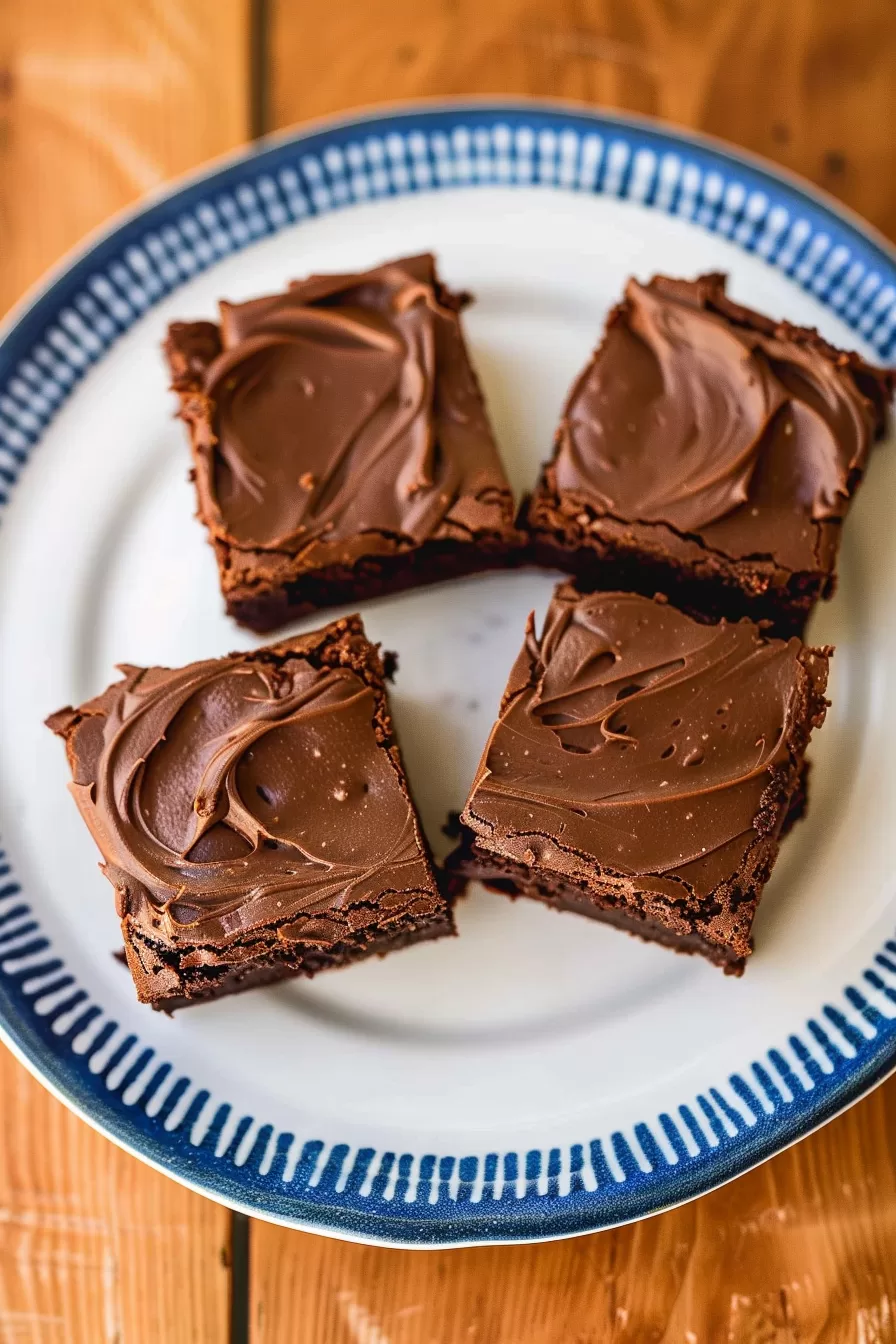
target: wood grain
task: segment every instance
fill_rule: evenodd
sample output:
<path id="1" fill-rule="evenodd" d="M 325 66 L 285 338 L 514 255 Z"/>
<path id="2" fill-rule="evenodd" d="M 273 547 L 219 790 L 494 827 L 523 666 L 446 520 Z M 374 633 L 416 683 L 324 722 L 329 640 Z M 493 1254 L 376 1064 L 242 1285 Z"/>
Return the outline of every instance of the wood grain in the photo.
<path id="1" fill-rule="evenodd" d="M 436 1252 L 385 1250 L 332 1242 L 255 1223 L 251 1249 L 252 1344 L 611 1344 L 875 1344 L 896 1340 L 896 1083 L 895 1079 L 818 1134 L 725 1188 L 672 1212 L 619 1230 L 547 1245 Z"/>
<path id="2" fill-rule="evenodd" d="M 122 1152 L 74 1116 L 39 1086 L 5 1050 L 0 1053 L 0 1093 L 3 1099 L 3 1141 L 0 1147 L 0 1344 L 220 1344 L 228 1337 L 230 1220 L 227 1211 L 191 1193 Z"/>
<path id="3" fill-rule="evenodd" d="M 142 0 L 138 3 L 96 0 L 2 0 L 0 44 L 0 311 L 89 229 L 163 180 L 246 139 L 248 127 L 248 0 Z M 4 1101 L 0 1153 L 0 1344 L 222 1344 L 229 1334 L 229 1214 L 120 1152 L 50 1097 L 4 1050 L 0 1054 L 0 1095 Z"/>
<path id="4" fill-rule="evenodd" d="M 76 0 L 0 0 L 0 312 L 90 229 L 161 182 L 244 141 L 249 131 L 248 0 Z"/>
<path id="5" fill-rule="evenodd" d="M 274 126 L 375 101 L 429 95 L 506 93 L 571 98 L 654 115 L 717 134 L 773 158 L 838 195 L 892 237 L 896 237 L 896 183 L 891 133 L 896 116 L 896 9 L 891 0 L 665 0 L 407 0 L 353 0 L 339 4 L 296 5 L 292 0 L 270 0 L 272 61 L 269 106 Z"/>

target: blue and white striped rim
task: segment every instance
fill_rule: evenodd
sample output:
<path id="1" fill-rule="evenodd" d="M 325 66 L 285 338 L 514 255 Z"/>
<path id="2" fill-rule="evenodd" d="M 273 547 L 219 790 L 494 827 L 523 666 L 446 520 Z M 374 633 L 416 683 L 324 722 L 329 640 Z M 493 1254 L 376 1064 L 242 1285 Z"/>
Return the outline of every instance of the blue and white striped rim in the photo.
<path id="1" fill-rule="evenodd" d="M 118 1025 L 68 973 L 0 850 L 0 1025 L 7 1042 L 49 1087 L 93 1124 L 134 1153 L 197 1189 L 251 1213 L 334 1234 L 400 1244 L 450 1244 L 557 1237 L 628 1221 L 703 1193 L 779 1151 L 851 1103 L 896 1067 L 896 941 L 887 941 L 856 984 L 845 986 L 803 1026 L 746 1070 L 623 1133 L 589 1136 L 564 1148 L 476 1156 L 383 1152 L 287 1133 L 210 1097 L 199 1081 L 181 1075 Z M 719 144 L 643 121 L 544 104 L 457 103 L 419 106 L 313 127 L 216 166 L 129 216 L 72 260 L 8 324 L 0 349 L 0 519 L 29 454 L 84 372 L 153 304 L 220 258 L 299 221 L 371 199 L 462 186 L 526 184 L 623 198 L 686 219 L 753 252 L 807 289 L 887 361 L 896 353 L 896 257 L 862 223 L 802 185 Z"/>

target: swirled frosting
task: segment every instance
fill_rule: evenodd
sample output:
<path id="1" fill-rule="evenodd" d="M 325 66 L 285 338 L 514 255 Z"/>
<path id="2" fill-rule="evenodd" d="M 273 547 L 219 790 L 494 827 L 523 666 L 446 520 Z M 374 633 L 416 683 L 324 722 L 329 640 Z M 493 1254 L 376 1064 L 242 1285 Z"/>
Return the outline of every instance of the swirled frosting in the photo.
<path id="1" fill-rule="evenodd" d="M 67 737 L 76 801 L 104 857 L 106 874 L 117 890 L 120 915 L 157 940 L 173 946 L 219 945 L 273 924 L 281 941 L 334 940 L 385 917 L 391 908 L 421 915 L 441 909 L 412 805 L 382 726 L 383 704 L 362 671 L 368 645 L 358 641 L 348 663 L 321 661 L 321 649 L 340 649 L 339 640 L 327 645 L 327 631 L 258 652 L 196 663 L 178 670 L 123 667 L 124 678 L 96 700 L 54 716 L 49 725 Z"/>
<path id="2" fill-rule="evenodd" d="M 723 275 L 710 274 L 691 282 L 656 277 L 646 286 L 630 279 L 623 303 L 611 314 L 603 344 L 572 389 L 558 432 L 555 459 L 546 473 L 553 488 L 579 499 L 597 513 L 631 523 L 664 524 L 678 534 L 695 537 L 732 560 L 765 555 L 794 572 L 828 567 L 836 550 L 838 527 L 883 420 L 890 375 L 826 344 L 817 333 L 770 320 L 727 299 Z"/>
<path id="3" fill-rule="evenodd" d="M 465 299 L 450 295 L 437 280 L 432 256 L 403 259 L 361 274 L 317 276 L 292 284 L 285 293 L 240 304 L 221 303 L 220 348 L 203 370 L 203 399 L 184 413 L 193 424 L 200 513 L 216 540 L 244 550 L 290 552 L 326 547 L 329 563 L 341 542 L 356 550 L 363 535 L 391 538 L 394 545 L 418 544 L 432 537 L 462 539 L 481 531 L 511 528 L 513 502 L 490 431 L 481 394 L 467 355 L 457 315 Z"/>
<path id="4" fill-rule="evenodd" d="M 589 881 L 600 864 L 605 882 L 617 874 L 622 888 L 636 876 L 638 889 L 675 901 L 704 898 L 736 872 L 759 831 L 775 834 L 784 812 L 764 814 L 764 795 L 776 770 L 793 773 L 794 713 L 805 704 L 807 681 L 821 697 L 827 676 L 827 652 L 806 650 L 799 640 L 766 639 L 752 623 L 701 625 L 667 604 L 630 594 L 602 593 L 582 597 L 569 585 L 557 589 L 539 638 L 531 621 L 462 818 L 480 849 L 531 868 L 547 868 L 577 881 Z"/>

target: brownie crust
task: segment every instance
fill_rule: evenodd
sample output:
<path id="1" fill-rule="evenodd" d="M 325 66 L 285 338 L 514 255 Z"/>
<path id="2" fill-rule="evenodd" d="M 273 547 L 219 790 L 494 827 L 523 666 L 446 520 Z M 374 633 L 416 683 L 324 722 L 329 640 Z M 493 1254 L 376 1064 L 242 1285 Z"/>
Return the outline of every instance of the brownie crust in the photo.
<path id="1" fill-rule="evenodd" d="M 698 621 L 743 620 L 766 623 L 779 637 L 801 636 L 816 602 L 834 594 L 835 576 L 817 572 L 792 573 L 763 558 L 736 560 L 715 553 L 699 543 L 676 537 L 660 525 L 640 526 L 598 515 L 578 500 L 575 517 L 569 516 L 570 499 L 552 498 L 542 489 L 524 504 L 520 521 L 531 529 L 530 561 L 539 567 L 569 573 L 581 591 L 628 591 L 649 595 L 660 591 L 678 608 Z"/>
<path id="2" fill-rule="evenodd" d="M 475 541 L 446 539 L 429 541 L 419 547 L 390 553 L 365 555 L 351 564 L 334 564 L 304 573 L 294 579 L 272 578 L 269 585 L 244 568 L 244 557 L 239 557 L 242 581 L 225 587 L 225 611 L 242 626 L 262 635 L 276 630 L 289 622 L 319 610 L 372 599 L 489 570 L 514 567 L 520 562 L 520 544 L 499 533 L 477 535 Z M 214 543 L 221 575 L 229 574 L 235 555 L 225 545 Z M 261 563 L 267 569 L 266 558 Z"/>

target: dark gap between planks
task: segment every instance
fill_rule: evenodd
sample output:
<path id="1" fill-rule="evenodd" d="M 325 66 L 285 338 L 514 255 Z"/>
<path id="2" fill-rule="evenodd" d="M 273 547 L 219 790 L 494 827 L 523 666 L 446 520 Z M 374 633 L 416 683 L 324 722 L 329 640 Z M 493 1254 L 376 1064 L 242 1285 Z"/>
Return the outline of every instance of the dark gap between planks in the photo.
<path id="1" fill-rule="evenodd" d="M 230 1254 L 231 1286 L 229 1344 L 250 1344 L 249 1310 L 249 1265 L 250 1243 L 250 1219 L 244 1213 L 232 1212 L 231 1217 L 231 1243 Z"/>
<path id="2" fill-rule="evenodd" d="M 267 133 L 270 128 L 270 110 L 269 103 L 270 81 L 269 39 L 270 19 L 269 0 L 250 0 L 249 21 L 249 134 L 252 139 L 257 139 Z"/>

